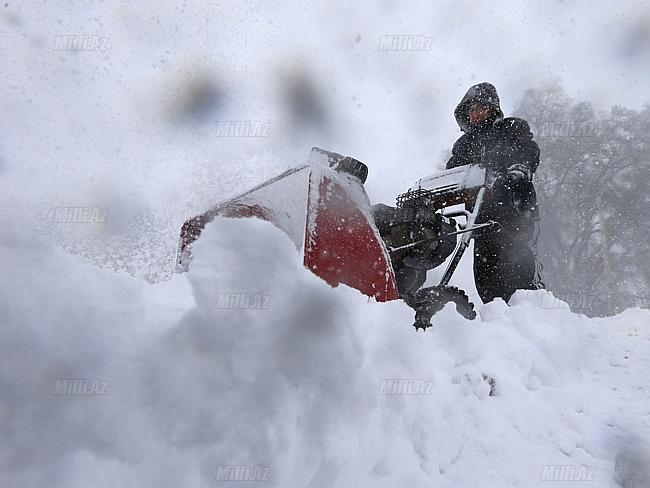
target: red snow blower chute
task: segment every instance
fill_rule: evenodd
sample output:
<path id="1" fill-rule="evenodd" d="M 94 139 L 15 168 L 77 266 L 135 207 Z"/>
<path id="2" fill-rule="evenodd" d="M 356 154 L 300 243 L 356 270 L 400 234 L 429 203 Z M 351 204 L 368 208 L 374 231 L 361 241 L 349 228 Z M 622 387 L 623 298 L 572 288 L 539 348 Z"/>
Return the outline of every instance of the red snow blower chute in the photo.
<path id="1" fill-rule="evenodd" d="M 343 283 L 379 301 L 402 299 L 416 311 L 414 327 L 425 329 L 430 326 L 431 317 L 448 302 L 454 302 L 459 313 L 472 320 L 476 315 L 473 305 L 463 291 L 448 284 L 470 240 L 473 231 L 495 223 L 474 224 L 482 203 L 490 195 L 491 179 L 486 169 L 475 165 L 458 167 L 418 181 L 414 187 L 398 197 L 396 207 L 379 204 L 371 206 L 363 186 L 368 172 L 367 166 L 358 160 L 314 147 L 307 163 L 289 170 L 246 192 L 219 204 L 201 214 L 186 221 L 182 227 L 177 258 L 177 272 L 187 271 L 191 257 L 191 245 L 199 236 L 204 226 L 218 216 L 233 218 L 257 217 L 271 222 L 289 236 L 301 254 L 305 267 L 334 287 Z M 439 285 L 423 288 L 427 271 L 441 265 L 452 256 Z M 455 221 L 458 217 L 465 217 L 464 226 Z M 471 211 L 457 208 L 464 203 Z"/>

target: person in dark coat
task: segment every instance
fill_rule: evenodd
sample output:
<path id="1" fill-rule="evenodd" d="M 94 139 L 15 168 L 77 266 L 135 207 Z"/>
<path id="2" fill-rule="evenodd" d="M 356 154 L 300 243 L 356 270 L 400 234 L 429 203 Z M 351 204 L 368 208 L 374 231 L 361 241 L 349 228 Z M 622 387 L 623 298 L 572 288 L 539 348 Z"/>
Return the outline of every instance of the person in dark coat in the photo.
<path id="1" fill-rule="evenodd" d="M 491 83 L 480 83 L 469 88 L 454 112 L 457 123 L 464 133 L 454 144 L 451 157 L 446 165 L 447 169 L 469 164 L 477 164 L 492 169 L 498 176 L 493 188 L 493 196 L 485 202 L 477 219 L 477 223 L 493 220 L 500 224 L 495 228 L 489 228 L 476 234 L 474 248 L 474 278 L 479 295 L 485 304 L 498 296 L 507 301 L 517 289 L 533 289 L 544 288 L 539 278 L 535 247 L 538 233 L 539 215 L 533 181 L 533 176 L 539 164 L 540 151 L 527 122 L 523 119 L 512 117 L 504 118 L 497 92 Z"/>

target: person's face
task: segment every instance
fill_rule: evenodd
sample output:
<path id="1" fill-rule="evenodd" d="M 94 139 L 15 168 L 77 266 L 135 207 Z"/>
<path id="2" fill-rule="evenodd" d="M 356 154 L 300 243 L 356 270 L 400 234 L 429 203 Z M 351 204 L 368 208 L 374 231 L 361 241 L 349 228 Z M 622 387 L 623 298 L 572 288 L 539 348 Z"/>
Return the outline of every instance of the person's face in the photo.
<path id="1" fill-rule="evenodd" d="M 468 112 L 469 122 L 473 125 L 479 125 L 486 121 L 489 117 L 491 112 L 491 108 L 487 106 L 480 104 L 472 104 Z"/>

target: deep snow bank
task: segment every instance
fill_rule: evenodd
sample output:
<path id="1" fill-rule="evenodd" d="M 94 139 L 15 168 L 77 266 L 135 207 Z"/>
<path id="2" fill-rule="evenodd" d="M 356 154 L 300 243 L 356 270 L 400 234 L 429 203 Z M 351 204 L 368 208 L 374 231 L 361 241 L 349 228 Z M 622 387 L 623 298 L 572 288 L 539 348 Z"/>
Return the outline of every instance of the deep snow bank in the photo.
<path id="1" fill-rule="evenodd" d="M 649 382 L 649 312 L 633 309 L 611 319 L 591 320 L 563 309 L 543 309 L 547 292 L 519 293 L 510 308 L 498 301 L 480 308 L 481 318 L 470 323 L 448 307 L 435 317 L 436 327 L 422 334 L 411 329 L 412 313 L 400 302 L 377 304 L 347 287 L 332 288 L 302 268 L 291 240 L 266 222 L 217 219 L 195 245 L 191 272 L 154 287 L 86 264 L 47 244 L 14 235 L 3 235 L 1 251 L 4 264 L 0 368 L 2 435 L 0 450 L 1 486 L 108 487 L 250 486 L 251 481 L 222 481 L 229 476 L 266 478 L 262 486 L 359 487 L 474 487 L 547 486 L 542 477 L 591 478 L 590 487 L 648 486 Z M 59 380 L 93 379 L 101 383 L 99 391 Z"/>

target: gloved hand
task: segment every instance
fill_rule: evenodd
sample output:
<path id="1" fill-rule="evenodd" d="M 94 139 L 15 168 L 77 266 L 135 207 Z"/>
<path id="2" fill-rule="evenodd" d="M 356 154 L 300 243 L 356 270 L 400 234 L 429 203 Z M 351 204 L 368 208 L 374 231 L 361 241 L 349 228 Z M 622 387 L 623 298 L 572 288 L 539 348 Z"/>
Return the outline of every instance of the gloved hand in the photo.
<path id="1" fill-rule="evenodd" d="M 516 191 L 521 188 L 526 186 L 530 179 L 527 173 L 523 170 L 516 167 L 511 167 L 505 175 L 505 186 L 511 191 Z"/>
<path id="2" fill-rule="evenodd" d="M 526 168 L 519 165 L 514 165 L 509 168 L 507 172 L 500 174 L 495 183 L 495 191 L 499 194 L 502 201 L 510 201 L 516 209 L 520 212 L 525 208 L 528 203 L 531 192 L 531 182 L 529 174 Z"/>

